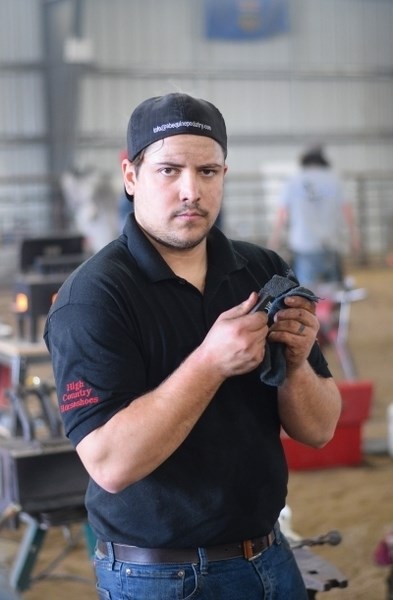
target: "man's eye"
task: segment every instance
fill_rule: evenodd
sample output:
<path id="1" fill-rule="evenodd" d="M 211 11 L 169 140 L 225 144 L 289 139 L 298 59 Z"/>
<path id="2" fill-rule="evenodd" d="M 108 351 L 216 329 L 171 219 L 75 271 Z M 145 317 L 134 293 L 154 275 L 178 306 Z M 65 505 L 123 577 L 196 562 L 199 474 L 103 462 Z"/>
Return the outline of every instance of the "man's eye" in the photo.
<path id="1" fill-rule="evenodd" d="M 217 171 L 214 169 L 207 168 L 202 170 L 203 175 L 210 177 L 214 176 L 215 175 Z"/>
<path id="2" fill-rule="evenodd" d="M 165 175 L 172 175 L 177 171 L 172 167 L 165 167 L 161 169 L 160 172 Z"/>

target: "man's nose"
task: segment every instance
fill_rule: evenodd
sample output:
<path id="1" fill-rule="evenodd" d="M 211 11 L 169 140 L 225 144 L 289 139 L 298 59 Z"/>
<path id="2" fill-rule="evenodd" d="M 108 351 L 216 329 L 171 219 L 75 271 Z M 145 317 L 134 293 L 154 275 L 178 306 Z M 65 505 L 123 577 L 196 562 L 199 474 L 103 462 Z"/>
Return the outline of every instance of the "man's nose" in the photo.
<path id="1" fill-rule="evenodd" d="M 182 201 L 194 201 L 198 200 L 200 196 L 198 175 L 189 171 L 184 171 L 181 176 L 180 183 L 180 197 Z"/>

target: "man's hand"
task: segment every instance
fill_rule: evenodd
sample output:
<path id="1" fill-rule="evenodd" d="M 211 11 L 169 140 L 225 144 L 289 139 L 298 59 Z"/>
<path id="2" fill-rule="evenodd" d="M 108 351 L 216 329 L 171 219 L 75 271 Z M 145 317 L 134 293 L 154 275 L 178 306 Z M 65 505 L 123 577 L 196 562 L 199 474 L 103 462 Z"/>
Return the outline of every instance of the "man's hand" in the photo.
<path id="1" fill-rule="evenodd" d="M 254 313 L 249 313 L 259 299 L 257 293 L 253 292 L 247 300 L 225 312 L 220 315 L 208 333 L 200 348 L 207 354 L 210 364 L 220 371 L 224 378 L 249 372 L 258 366 L 264 358 L 266 339 L 268 333 L 267 316 L 265 312 L 258 311 Z"/>
<path id="2" fill-rule="evenodd" d="M 270 329 L 268 338 L 270 342 L 280 342 L 286 344 L 285 355 L 287 363 L 287 368 L 289 372 L 298 368 L 306 361 L 309 355 L 316 338 L 319 328 L 319 324 L 314 303 L 301 296 L 289 296 L 284 299 L 287 307 L 277 312 L 274 317 L 274 322 Z"/>

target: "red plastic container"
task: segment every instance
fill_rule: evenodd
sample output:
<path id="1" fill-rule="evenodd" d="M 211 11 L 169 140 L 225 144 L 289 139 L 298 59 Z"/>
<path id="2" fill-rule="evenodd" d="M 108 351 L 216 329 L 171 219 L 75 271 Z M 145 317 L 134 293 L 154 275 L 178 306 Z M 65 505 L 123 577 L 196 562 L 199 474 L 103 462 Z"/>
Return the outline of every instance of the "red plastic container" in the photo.
<path id="1" fill-rule="evenodd" d="M 0 364 L 0 409 L 8 407 L 9 403 L 8 399 L 6 395 L 6 389 L 11 386 L 11 371 L 10 367 L 6 366 L 7 365 Z"/>
<path id="2" fill-rule="evenodd" d="M 363 422 L 369 417 L 373 393 L 373 382 L 366 380 L 361 381 L 343 381 L 338 383 L 343 402 L 342 411 L 334 437 L 326 446 L 320 449 L 315 449 L 290 439 L 283 431 L 282 441 L 289 469 L 296 470 L 316 469 L 340 466 L 350 466 L 359 464 L 362 459 L 362 446 L 361 431 Z"/>

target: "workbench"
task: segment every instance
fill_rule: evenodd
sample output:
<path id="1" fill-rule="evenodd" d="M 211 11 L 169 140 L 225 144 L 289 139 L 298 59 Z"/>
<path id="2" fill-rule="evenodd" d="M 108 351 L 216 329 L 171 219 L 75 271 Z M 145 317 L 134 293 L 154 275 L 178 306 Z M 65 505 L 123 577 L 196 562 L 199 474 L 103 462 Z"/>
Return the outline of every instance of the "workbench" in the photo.
<path id="1" fill-rule="evenodd" d="M 50 364 L 50 356 L 46 347 L 43 341 L 37 342 L 26 341 L 14 338 L 4 340 L 0 339 L 0 407 L 7 405 L 6 392 L 7 388 L 14 388 L 20 385 L 24 385 L 26 381 L 28 371 L 31 365 L 41 364 L 46 363 Z"/>

